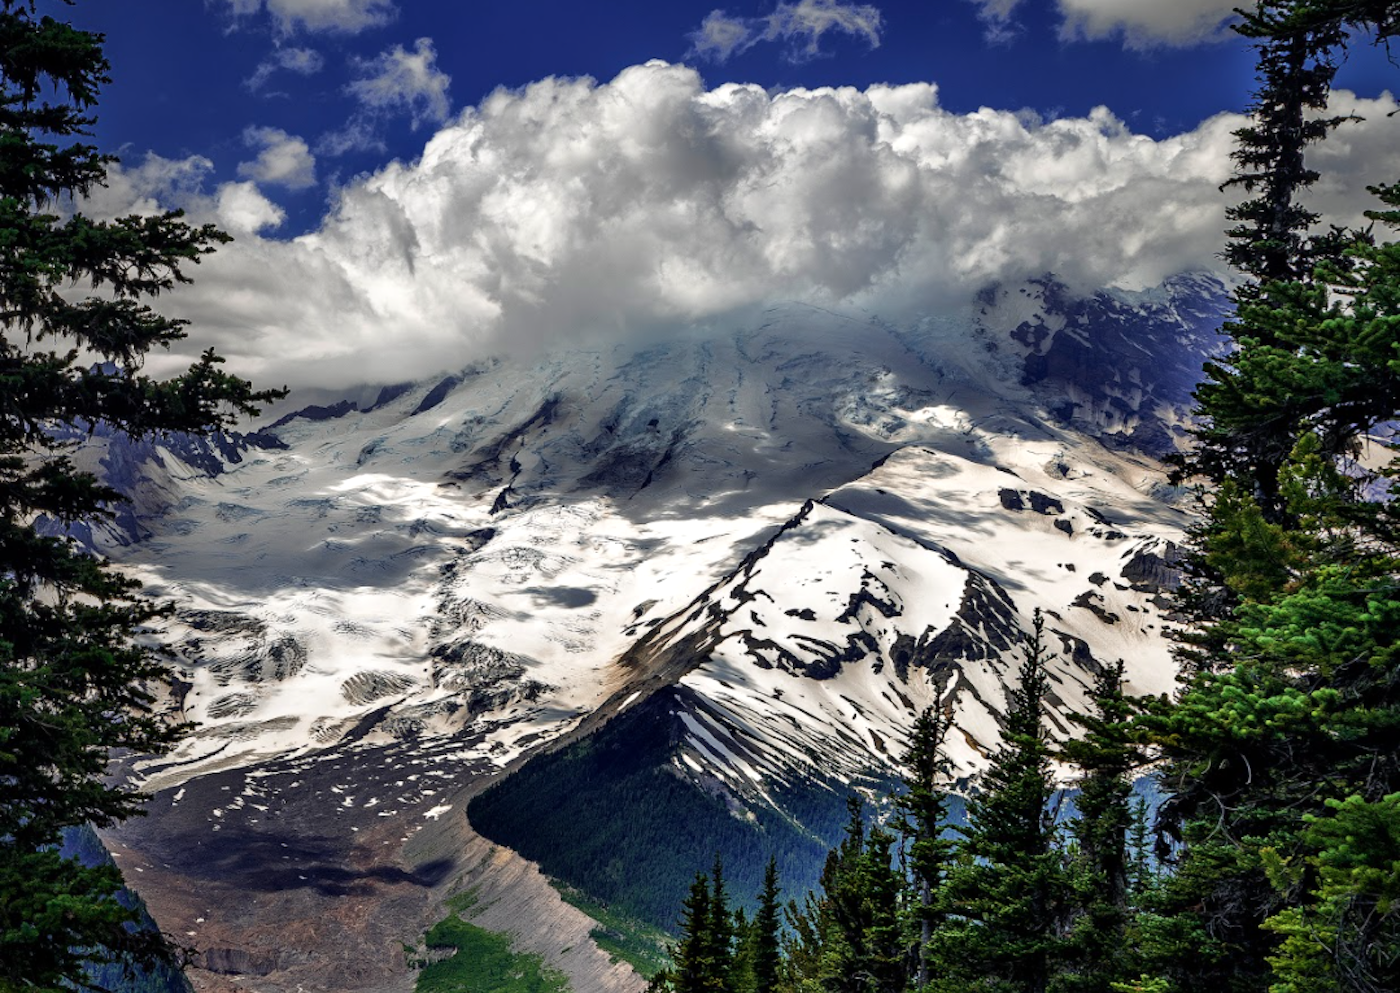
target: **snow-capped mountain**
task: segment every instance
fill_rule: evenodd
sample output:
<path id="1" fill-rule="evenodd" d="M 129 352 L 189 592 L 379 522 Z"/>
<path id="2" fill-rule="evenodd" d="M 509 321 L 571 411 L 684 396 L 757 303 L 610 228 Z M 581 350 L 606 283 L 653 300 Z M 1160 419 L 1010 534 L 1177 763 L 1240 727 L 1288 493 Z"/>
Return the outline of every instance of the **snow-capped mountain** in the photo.
<path id="1" fill-rule="evenodd" d="M 1172 689 L 1174 670 L 1162 632 L 1165 588 L 1175 582 L 1175 542 L 1185 515 L 1140 490 L 1151 474 L 1147 466 L 1104 449 L 1066 450 L 1066 435 L 1043 427 L 1022 435 L 981 439 L 976 458 L 913 445 L 899 449 L 869 473 L 806 505 L 736 570 L 670 618 L 651 626 L 619 663 L 629 678 L 580 728 L 585 734 L 541 756 L 472 801 L 468 815 L 479 832 L 539 862 L 546 872 L 661 924 L 675 920 L 689 878 L 719 851 L 737 893 L 755 892 L 770 854 L 794 893 L 815 884 L 824 854 L 843 828 L 846 797 L 853 791 L 883 801 L 915 715 L 927 706 L 940 705 L 955 717 L 947 748 L 960 777 L 974 774 L 995 746 L 1023 637 L 1037 608 L 1045 613 L 1052 651 L 1049 714 L 1054 734 L 1073 734 L 1069 713 L 1086 711 L 1086 691 L 1099 665 L 1123 658 L 1131 692 L 1151 695 Z M 621 876 L 605 869 L 621 857 L 630 870 Z"/>
<path id="2" fill-rule="evenodd" d="M 677 760 L 693 770 L 744 786 L 820 772 L 852 779 L 893 762 L 916 712 L 936 703 L 956 711 L 961 734 L 950 743 L 950 757 L 964 773 L 973 772 L 996 744 L 1022 637 L 1035 608 L 1045 611 L 1053 644 L 1051 716 L 1060 735 L 1072 733 L 1063 714 L 1086 709 L 1086 691 L 1099 665 L 1121 658 L 1130 662 L 1130 693 L 1155 694 L 1171 690 L 1174 672 L 1161 631 L 1161 587 L 1152 570 L 1169 566 L 1183 517 L 1153 503 L 1101 464 L 1065 462 L 1067 453 L 1049 438 L 1040 444 L 1026 438 L 993 465 L 917 446 L 901 449 L 866 475 L 807 505 L 730 577 L 645 637 L 623 663 L 688 669 L 674 681 L 704 704 L 681 717 L 689 731 Z"/>
<path id="3" fill-rule="evenodd" d="M 489 360 L 429 382 L 356 392 L 214 445 L 171 439 L 140 445 L 99 434 L 85 456 L 134 501 L 113 523 L 79 535 L 180 605 L 163 635 L 180 673 L 170 707 L 200 727 L 169 757 L 133 760 L 128 771 L 158 796 L 150 819 L 123 829 L 120 848 L 158 877 L 162 851 L 170 886 L 194 870 L 176 864 L 200 838 L 255 851 L 298 827 L 348 845 L 341 858 L 414 860 L 464 809 L 460 796 L 548 743 L 579 736 L 654 700 L 675 718 L 674 770 L 739 808 L 809 775 L 853 780 L 891 766 L 913 713 L 936 700 L 952 708 L 961 732 L 954 757 L 969 772 L 995 743 L 1013 647 L 1037 607 L 1056 636 L 1056 718 L 1077 707 L 1096 664 L 1124 657 L 1135 690 L 1161 693 L 1173 683 L 1156 594 L 1171 580 L 1172 544 L 1185 524 L 1151 458 L 1179 439 L 1195 371 L 1217 340 L 1224 288 L 1192 276 L 1149 294 L 1074 300 L 1052 281 L 989 290 L 964 313 L 897 327 L 870 315 L 793 304 L 655 336 Z M 317 982 L 314 962 L 264 961 L 267 989 Z M 167 909 L 200 938 L 194 910 L 171 898 Z M 220 942 L 247 942 L 248 921 L 220 932 Z M 152 838 L 177 827 L 182 852 Z"/>

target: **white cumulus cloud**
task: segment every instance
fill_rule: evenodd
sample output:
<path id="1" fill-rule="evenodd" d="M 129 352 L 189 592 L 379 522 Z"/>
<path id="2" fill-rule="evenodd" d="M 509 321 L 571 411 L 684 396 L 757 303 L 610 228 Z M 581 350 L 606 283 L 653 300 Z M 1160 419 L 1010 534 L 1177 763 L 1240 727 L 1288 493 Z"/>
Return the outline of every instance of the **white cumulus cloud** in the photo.
<path id="1" fill-rule="evenodd" d="M 264 197 L 253 182 L 230 182 L 217 185 L 212 193 L 206 191 L 207 182 L 214 172 L 214 163 L 200 155 L 174 161 L 151 153 L 135 166 L 116 165 L 110 168 L 104 185 L 91 191 L 81 204 L 82 212 L 96 219 L 107 220 L 129 214 L 151 215 L 175 208 L 183 209 L 198 222 L 212 221 L 236 234 L 251 234 L 278 227 L 285 219 L 284 211 Z"/>
<path id="2" fill-rule="evenodd" d="M 731 15 L 720 9 L 711 10 L 697 30 L 690 35 L 691 54 L 722 62 L 762 41 L 788 43 L 793 58 L 813 58 L 821 53 L 820 45 L 823 35 L 835 31 L 861 38 L 872 48 L 879 47 L 883 17 L 877 7 L 838 0 L 798 0 L 794 3 L 781 2 L 768 17 L 746 18 Z"/>
<path id="3" fill-rule="evenodd" d="M 285 221 L 285 212 L 265 197 L 253 182 L 234 182 L 222 184 L 215 193 L 214 212 L 217 222 L 231 233 L 253 235 L 265 229 L 275 229 Z"/>
<path id="4" fill-rule="evenodd" d="M 1234 8 L 1251 6 L 1237 0 L 1074 0 L 1058 0 L 1064 19 L 1062 37 L 1097 39 L 1121 35 L 1128 47 L 1147 48 L 1156 45 L 1187 46 L 1226 37 L 1226 23 L 1235 19 Z"/>
<path id="5" fill-rule="evenodd" d="M 252 75 L 245 82 L 245 87 L 254 92 L 260 91 L 275 74 L 285 71 L 304 76 L 311 76 L 321 71 L 324 67 L 324 58 L 314 49 L 295 47 L 282 47 L 274 50 L 268 58 L 261 62 Z"/>
<path id="6" fill-rule="evenodd" d="M 315 185 L 315 159 L 304 139 L 273 127 L 248 127 L 243 134 L 244 145 L 259 150 L 257 159 L 238 165 L 238 175 L 267 185 L 278 185 L 293 190 L 301 190 Z"/>
<path id="7" fill-rule="evenodd" d="M 343 127 L 322 137 L 318 149 L 328 155 L 339 155 L 351 150 L 383 148 L 377 124 L 385 117 L 397 115 L 408 116 L 415 130 L 426 123 L 442 124 L 450 114 L 451 104 L 448 94 L 451 78 L 436 66 L 437 53 L 431 38 L 418 38 L 411 52 L 397 44 L 373 59 L 356 59 L 353 64 L 358 77 L 345 88 L 361 107 Z"/>
<path id="8" fill-rule="evenodd" d="M 284 36 L 299 29 L 311 32 L 327 32 L 351 34 L 389 23 L 397 16 L 397 8 L 392 0 L 225 0 L 235 18 L 252 16 L 266 10 Z"/>
<path id="9" fill-rule="evenodd" d="M 1061 36 L 1067 40 L 1121 37 L 1128 47 L 1187 46 L 1223 38 L 1236 6 L 1249 6 L 1237 0 L 1055 0 L 1062 19 Z M 1024 0 L 972 0 L 980 9 L 980 15 L 987 24 L 989 38 L 994 41 L 1004 41 L 1015 34 L 1014 14 Z"/>
<path id="10" fill-rule="evenodd" d="M 443 123 L 450 112 L 450 101 L 447 94 L 451 78 L 436 67 L 436 51 L 431 38 L 418 38 L 411 53 L 398 44 L 371 60 L 361 60 L 356 63 L 360 77 L 348 85 L 348 91 L 366 107 L 378 112 L 403 113 L 410 116 L 415 128 L 424 123 Z"/>
<path id="11" fill-rule="evenodd" d="M 1219 268 L 1230 148 L 1240 117 L 1221 114 L 1190 132 L 1160 140 L 1136 133 L 1106 110 L 1052 121 L 989 108 L 961 115 L 942 108 L 932 84 L 767 92 L 759 86 L 730 84 L 707 90 L 693 69 L 653 62 L 627 69 L 609 82 L 550 78 L 516 91 L 498 91 L 434 134 L 417 162 L 396 162 L 339 190 L 337 204 L 316 231 L 287 241 L 244 235 L 204 263 L 193 286 L 179 289 L 162 306 L 194 321 L 188 356 L 211 344 L 230 357 L 233 368 L 262 381 L 325 386 L 427 377 L 507 347 L 539 347 L 580 334 L 650 332 L 781 300 L 862 306 L 895 321 L 957 311 L 985 286 L 1055 273 L 1077 291 L 1151 286 L 1180 271 Z M 1361 111 L 1367 122 L 1346 127 L 1316 160 L 1327 176 L 1317 195 L 1330 220 L 1353 222 L 1370 203 L 1363 186 L 1400 171 L 1389 97 L 1365 103 L 1339 93 L 1338 107 Z M 236 215 L 246 232 L 276 216 L 252 202 L 235 213 L 233 199 L 253 191 L 228 190 L 224 206 L 190 192 L 202 166 L 166 163 L 119 174 L 105 196 L 149 199 L 164 180 L 197 218 Z"/>
<path id="12" fill-rule="evenodd" d="M 83 212 L 100 219 L 109 219 L 129 213 L 149 215 L 174 207 L 192 208 L 203 214 L 209 205 L 204 193 L 205 184 L 214 171 L 214 163 L 201 155 L 179 160 L 168 159 L 150 152 L 137 165 L 123 164 L 109 168 L 104 184 L 92 190 L 82 204 Z"/>

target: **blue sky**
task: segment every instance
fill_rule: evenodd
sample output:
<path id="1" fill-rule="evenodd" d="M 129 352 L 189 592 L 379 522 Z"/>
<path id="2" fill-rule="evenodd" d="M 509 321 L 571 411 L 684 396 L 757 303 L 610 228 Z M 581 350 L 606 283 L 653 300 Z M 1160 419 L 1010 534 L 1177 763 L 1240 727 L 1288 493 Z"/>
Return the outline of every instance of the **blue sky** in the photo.
<path id="1" fill-rule="evenodd" d="M 229 228 L 239 240 L 207 263 L 198 288 L 180 297 L 207 342 L 257 368 L 286 357 L 287 328 L 294 325 L 326 382 L 421 372 L 424 363 L 454 363 L 506 343 L 547 342 L 563 328 L 631 328 L 702 319 L 780 297 L 848 303 L 909 319 L 969 297 L 988 282 L 1056 272 L 1077 288 L 1149 286 L 1175 271 L 1217 266 L 1230 140 L 1252 85 L 1251 49 L 1228 31 L 1231 0 L 766 0 L 735 3 L 367 0 L 147 0 L 78 4 L 68 17 L 106 34 L 113 79 L 99 106 L 98 142 L 124 160 L 93 212 L 177 206 Z M 1330 165 L 1318 205 L 1343 220 L 1359 215 L 1358 190 L 1400 171 L 1388 90 L 1400 76 L 1382 54 L 1358 45 L 1337 83 L 1368 120 L 1319 160 Z"/>
<path id="2" fill-rule="evenodd" d="M 1103 104 L 1138 131 L 1160 137 L 1179 132 L 1222 110 L 1240 110 L 1247 104 L 1252 71 L 1249 47 L 1216 23 L 1194 35 L 1131 38 L 1125 27 L 1093 37 L 1065 34 L 1066 13 L 1050 0 L 1023 0 L 1001 21 L 970 0 L 814 5 L 857 12 L 850 22 L 758 40 L 732 54 L 703 43 L 702 27 L 715 13 L 759 36 L 783 3 L 643 2 L 636 0 L 498 2 L 305 0 L 265 4 L 252 0 L 144 0 L 139 4 L 92 4 L 77 9 L 82 23 L 106 32 L 114 79 L 101 106 L 100 140 L 130 155 L 153 151 L 170 158 L 196 154 L 211 160 L 218 178 L 229 178 L 265 147 L 245 134 L 274 129 L 303 140 L 316 161 L 318 183 L 281 188 L 277 200 L 292 212 L 284 234 L 316 225 L 328 182 L 376 168 L 392 158 L 415 158 L 435 124 L 500 87 L 516 88 L 551 75 L 611 79 L 625 67 L 655 59 L 693 64 L 709 86 L 735 81 L 780 88 L 935 82 L 943 106 L 954 111 L 1027 108 L 1044 116 L 1080 116 Z M 418 60 L 441 82 L 441 100 L 422 94 L 368 111 L 353 87 L 395 55 Z M 1345 71 L 1343 82 L 1372 95 L 1388 83 L 1381 61 L 1364 50 Z M 332 137 L 356 120 L 363 123 L 358 143 L 335 142 Z M 1169 6 L 1167 0 L 1138 0 L 1144 6 Z"/>

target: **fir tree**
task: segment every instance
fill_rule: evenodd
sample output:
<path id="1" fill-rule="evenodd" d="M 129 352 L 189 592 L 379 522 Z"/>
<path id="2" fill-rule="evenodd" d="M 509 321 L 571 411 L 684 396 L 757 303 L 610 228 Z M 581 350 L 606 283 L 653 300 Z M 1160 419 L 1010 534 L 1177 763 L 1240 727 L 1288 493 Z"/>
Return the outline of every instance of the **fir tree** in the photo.
<path id="1" fill-rule="evenodd" d="M 821 966 L 824 950 L 824 936 L 829 928 L 829 902 L 817 892 L 809 891 L 800 902 L 791 899 L 784 908 L 786 928 L 781 941 L 781 965 L 778 989 L 784 993 L 818 993 L 822 988 L 820 980 Z"/>
<path id="2" fill-rule="evenodd" d="M 715 989 L 729 991 L 733 984 L 735 925 L 734 916 L 730 908 L 724 881 L 722 859 L 717 853 L 712 870 L 713 883 L 711 887 L 709 902 L 709 921 L 707 927 L 707 935 L 713 962 L 711 983 Z"/>
<path id="3" fill-rule="evenodd" d="M 753 918 L 749 919 L 742 908 L 736 910 L 734 916 L 735 952 L 729 985 L 736 993 L 772 993 L 779 988 L 782 972 L 781 906 L 776 858 L 771 856 L 766 867 Z"/>
<path id="4" fill-rule="evenodd" d="M 948 814 L 947 784 L 952 780 L 952 768 L 943 748 L 949 725 L 948 717 L 937 707 L 929 707 L 916 718 L 903 759 L 905 767 L 904 791 L 897 801 L 902 814 L 899 829 L 908 846 L 909 871 L 913 888 L 908 914 L 913 931 L 907 942 L 913 950 L 912 976 L 915 988 L 920 990 L 930 982 L 933 965 L 933 934 L 944 924 L 946 916 L 942 890 L 954 856 L 955 843 L 944 835 Z"/>
<path id="5" fill-rule="evenodd" d="M 1230 479 L 1246 482 L 1266 521 L 1283 522 L 1286 512 L 1279 488 L 1279 470 L 1309 421 L 1336 405 L 1335 390 L 1346 387 L 1328 378 L 1328 370 L 1310 361 L 1294 362 L 1297 351 L 1320 341 L 1330 298 L 1320 272 L 1333 273 L 1353 267 L 1345 250 L 1356 237 L 1335 229 L 1319 235 L 1313 231 L 1319 215 L 1303 207 L 1300 197 L 1319 177 L 1305 161 L 1306 151 L 1347 119 L 1327 114 L 1331 85 L 1349 28 L 1363 27 L 1379 40 L 1395 34 L 1395 5 L 1360 0 L 1263 0 L 1245 14 L 1238 31 L 1255 41 L 1259 82 L 1249 124 L 1237 131 L 1236 172 L 1226 186 L 1240 186 L 1252 197 L 1227 211 L 1232 222 L 1225 258 L 1249 278 L 1236 292 L 1237 314 L 1223 329 L 1234 340 L 1234 351 L 1221 361 L 1207 363 L 1205 380 L 1196 393 L 1208 422 L 1197 431 L 1198 447 L 1180 462 L 1179 478 L 1198 473 L 1217 483 Z M 1354 400 L 1373 395 L 1369 386 L 1361 387 Z M 1336 443 L 1345 442 L 1345 433 L 1328 435 Z"/>
<path id="6" fill-rule="evenodd" d="M 782 988 L 829 993 L 901 993 L 907 982 L 899 909 L 901 883 L 892 864 L 893 834 L 877 826 L 866 831 L 861 800 L 853 796 L 848 800 L 849 822 L 841 843 L 829 853 L 821 875 L 819 893 L 809 895 L 804 907 L 789 906 L 789 920 L 794 937 L 788 942 L 787 976 Z"/>
<path id="7" fill-rule="evenodd" d="M 1246 12 L 1237 32 L 1256 41 L 1258 87 L 1250 112 L 1250 123 L 1235 132 L 1237 147 L 1232 154 L 1237 168 L 1227 186 L 1240 186 L 1254 197 L 1227 210 L 1227 218 L 1237 223 L 1227 233 L 1231 239 L 1224 256 L 1233 267 L 1255 279 L 1246 296 L 1252 296 L 1259 286 L 1305 279 L 1318 252 L 1328 252 L 1328 242 L 1318 246 L 1309 240 L 1309 231 L 1320 215 L 1301 206 L 1300 195 L 1320 177 L 1305 161 L 1306 148 L 1322 139 L 1342 121 L 1325 116 L 1332 79 L 1336 72 L 1335 53 L 1344 39 L 1342 24 L 1335 19 L 1305 16 L 1316 5 L 1308 0 L 1272 0 Z"/>
<path id="8" fill-rule="evenodd" d="M 1375 433 L 1400 413 L 1400 254 L 1366 234 L 1311 236 L 1313 218 L 1296 209 L 1296 195 L 1316 177 L 1302 162 L 1307 148 L 1338 122 L 1295 112 L 1325 108 L 1335 59 L 1352 29 L 1382 40 L 1395 34 L 1400 4 L 1348 0 L 1259 3 L 1244 28 L 1259 44 L 1261 70 L 1256 125 L 1243 139 L 1238 181 L 1260 197 L 1236 210 L 1230 258 L 1253 279 L 1238 295 L 1234 354 L 1211 369 L 1198 395 L 1207 424 L 1191 466 L 1217 483 L 1193 549 L 1193 579 L 1182 605 L 1195 624 L 1186 644 L 1193 677 L 1177 706 L 1148 720 L 1166 757 L 1161 827 L 1177 849 L 1174 870 L 1162 883 L 1152 930 L 1160 974 L 1182 989 L 1256 990 L 1379 989 L 1393 985 L 1394 922 L 1384 888 L 1373 885 L 1392 852 L 1382 834 L 1362 829 L 1383 819 L 1387 797 L 1400 789 L 1400 770 L 1385 737 L 1400 729 L 1400 681 L 1394 632 L 1400 629 L 1393 483 L 1396 463 L 1378 470 L 1357 458 Z M 1392 225 L 1400 196 L 1384 185 L 1375 189 L 1385 208 L 1370 217 Z"/>
<path id="9" fill-rule="evenodd" d="M 1131 870 L 1128 836 L 1133 822 L 1131 774 L 1148 761 L 1134 740 L 1134 706 L 1122 691 L 1124 665 L 1121 660 L 1098 671 L 1091 697 L 1091 713 L 1071 715 L 1082 735 L 1062 744 L 1059 755 L 1078 771 L 1076 806 L 1078 814 L 1071 828 L 1076 847 L 1072 865 L 1075 910 L 1067 950 L 1073 964 L 1059 983 L 1061 988 L 1109 993 L 1114 982 L 1125 978 Z"/>
<path id="10" fill-rule="evenodd" d="M 967 819 L 958 864 L 948 877 L 947 892 L 960 922 L 936 936 L 941 959 L 951 971 L 932 977 L 931 990 L 962 993 L 977 990 L 1023 993 L 1045 993 L 1062 952 L 1060 937 L 1069 885 L 1056 839 L 1057 831 L 1049 804 L 1055 792 L 1050 769 L 1051 750 L 1042 707 L 1048 690 L 1043 616 L 1037 610 L 1014 686 L 1008 689 L 1008 709 L 1001 744 L 967 803 Z"/>
<path id="11" fill-rule="evenodd" d="M 765 873 L 756 913 L 750 929 L 750 944 L 749 960 L 751 964 L 752 986 L 754 993 L 773 993 L 778 987 L 781 966 L 780 951 L 780 923 L 779 882 L 776 858 L 770 857 Z"/>
<path id="12" fill-rule="evenodd" d="M 725 989 L 722 979 L 729 972 L 728 949 L 720 950 L 714 930 L 717 913 L 708 877 L 698 872 L 683 906 L 680 926 L 680 938 L 672 954 L 673 967 L 666 979 L 669 988 L 676 993 L 723 993 Z"/>
<path id="13" fill-rule="evenodd" d="M 137 914 L 113 899 L 121 878 L 111 866 L 86 867 L 58 856 L 61 830 L 88 822 L 102 828 L 139 811 L 143 796 L 103 778 L 112 749 L 154 754 L 168 749 L 184 730 L 153 712 L 153 687 L 168 677 L 165 663 L 132 639 L 165 614 L 164 609 L 140 597 L 137 585 L 67 539 L 36 531 L 37 521 L 61 527 L 106 516 L 122 497 L 69 460 L 71 441 L 102 426 L 137 437 L 164 432 L 213 433 L 275 394 L 254 392 L 247 383 L 219 371 L 220 359 L 209 351 L 183 376 L 160 382 L 141 373 L 147 352 L 182 339 L 184 322 L 159 315 L 146 302 L 189 278 L 184 270 L 228 238 L 211 226 L 192 227 L 175 212 L 96 222 L 71 208 L 103 181 L 113 160 L 86 143 L 100 91 L 109 80 L 101 37 L 40 13 L 26 0 L 0 0 L 0 416 L 0 988 L 55 989 L 82 981 L 84 962 L 148 964 L 171 957 L 158 933 L 132 928 Z"/>
<path id="14" fill-rule="evenodd" d="M 732 928 L 734 936 L 733 952 L 729 980 L 729 988 L 735 993 L 752 993 L 755 987 L 754 966 L 754 959 L 756 935 L 754 922 L 749 919 L 743 907 L 737 907 L 732 914 Z"/>
<path id="15" fill-rule="evenodd" d="M 1127 836 L 1128 866 L 1128 895 L 1130 907 L 1135 910 L 1142 909 L 1147 894 L 1153 889 L 1157 877 L 1155 872 L 1150 839 L 1149 806 L 1145 797 L 1139 796 L 1132 802 L 1130 824 Z"/>

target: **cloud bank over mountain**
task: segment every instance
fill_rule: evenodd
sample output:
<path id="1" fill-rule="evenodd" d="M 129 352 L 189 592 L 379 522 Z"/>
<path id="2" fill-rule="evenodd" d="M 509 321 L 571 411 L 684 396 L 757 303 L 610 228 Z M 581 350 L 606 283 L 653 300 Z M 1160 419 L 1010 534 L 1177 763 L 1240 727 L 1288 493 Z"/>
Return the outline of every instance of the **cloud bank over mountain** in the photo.
<path id="1" fill-rule="evenodd" d="M 986 285 L 1054 272 L 1076 289 L 1146 287 L 1184 270 L 1219 268 L 1230 149 L 1240 118 L 1222 114 L 1183 134 L 1159 141 L 1137 133 L 1106 110 L 1054 121 L 991 108 L 960 116 L 941 108 L 933 84 L 769 93 L 754 85 L 707 87 L 694 69 L 655 62 L 627 69 L 610 81 L 548 78 L 517 91 L 499 90 L 440 128 L 420 157 L 347 182 L 318 231 L 287 241 L 273 238 L 283 213 L 251 181 L 203 191 L 208 162 L 153 160 L 121 170 L 89 208 L 99 214 L 173 204 L 228 225 L 240 237 L 201 266 L 194 285 L 171 295 L 164 308 L 194 321 L 186 355 L 213 344 L 245 375 L 296 386 L 338 386 L 427 376 L 504 348 L 538 348 L 580 333 L 642 333 L 776 300 L 857 305 L 900 319 L 965 302 Z M 1385 115 L 1397 105 L 1337 94 L 1337 103 L 1364 116 L 1315 159 L 1327 178 L 1318 201 L 1337 221 L 1355 220 L 1368 204 L 1363 187 L 1400 167 Z"/>

